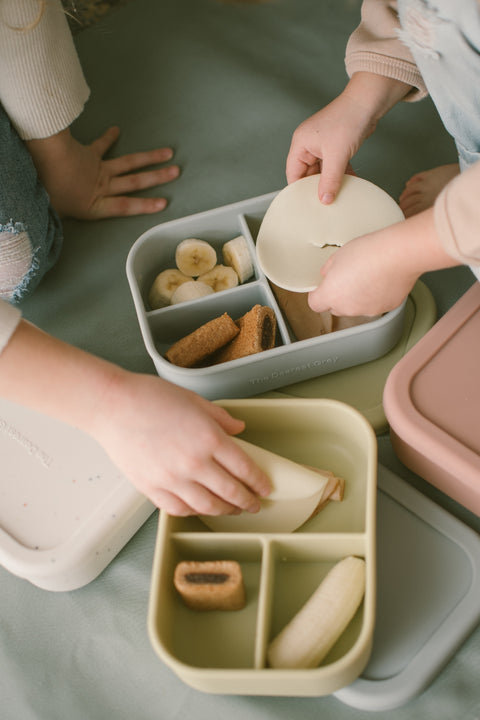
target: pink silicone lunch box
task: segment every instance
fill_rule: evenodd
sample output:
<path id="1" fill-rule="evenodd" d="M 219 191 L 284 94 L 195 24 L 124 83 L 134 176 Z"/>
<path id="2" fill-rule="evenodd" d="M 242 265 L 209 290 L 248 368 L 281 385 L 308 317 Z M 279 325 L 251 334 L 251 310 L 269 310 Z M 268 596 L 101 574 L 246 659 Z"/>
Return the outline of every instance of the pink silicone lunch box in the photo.
<path id="1" fill-rule="evenodd" d="M 385 386 L 383 402 L 386 416 L 389 422 L 392 445 L 400 460 L 409 468 L 446 494 L 476 514 L 480 516 L 480 284 L 476 282 L 397 364 L 390 373 Z"/>

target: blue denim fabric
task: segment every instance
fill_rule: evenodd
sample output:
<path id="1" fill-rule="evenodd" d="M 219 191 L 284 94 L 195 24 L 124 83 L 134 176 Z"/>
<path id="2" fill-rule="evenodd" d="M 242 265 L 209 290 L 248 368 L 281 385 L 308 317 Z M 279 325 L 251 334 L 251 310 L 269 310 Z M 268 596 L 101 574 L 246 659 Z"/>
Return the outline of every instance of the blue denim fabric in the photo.
<path id="1" fill-rule="evenodd" d="M 400 36 L 408 46 L 421 73 L 432 99 L 447 130 L 455 140 L 462 171 L 480 158 L 480 7 L 476 0 L 398 0 L 398 10 L 402 29 Z"/>
<path id="2" fill-rule="evenodd" d="M 57 262 L 63 239 L 63 234 L 60 220 L 50 204 L 48 194 L 39 180 L 31 157 L 24 143 L 17 134 L 4 110 L 0 104 L 0 244 L 6 233 L 18 233 L 26 232 L 31 245 L 31 266 L 23 276 L 18 279 L 18 284 L 9 298 L 10 302 L 16 304 L 35 290 L 44 275 Z M 1 245 L 0 247 L 0 263 L 2 260 Z"/>
<path id="3" fill-rule="evenodd" d="M 476 0 L 399 0 L 398 8 L 401 27 L 400 36 L 410 49 L 444 125 L 455 141 L 461 172 L 480 159 L 480 7 Z M 480 281 L 480 266 L 469 266 L 473 273 Z"/>

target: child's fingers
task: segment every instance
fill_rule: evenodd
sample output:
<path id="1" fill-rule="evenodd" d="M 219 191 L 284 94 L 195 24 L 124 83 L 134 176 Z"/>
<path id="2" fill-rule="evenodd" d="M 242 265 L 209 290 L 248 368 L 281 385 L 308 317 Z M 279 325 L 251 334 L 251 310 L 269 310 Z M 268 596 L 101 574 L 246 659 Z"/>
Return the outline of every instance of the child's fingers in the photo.
<path id="1" fill-rule="evenodd" d="M 312 173 L 312 169 L 319 173 L 320 166 L 320 162 L 319 158 L 305 149 L 299 150 L 291 150 L 287 156 L 286 167 L 286 174 L 287 182 L 292 183 Z"/>
<path id="2" fill-rule="evenodd" d="M 160 169 L 147 171 L 112 177 L 109 182 L 108 195 L 119 195 L 139 191 L 170 182 L 178 177 L 180 170 L 178 166 L 174 165 Z"/>
<path id="3" fill-rule="evenodd" d="M 258 496 L 265 497 L 271 492 L 271 482 L 267 475 L 257 466 L 247 453 L 237 444 L 232 440 L 229 439 L 228 443 L 224 443 L 216 449 L 214 456 L 215 461 L 221 466 L 228 475 L 238 479 L 242 490 L 242 497 L 247 499 L 247 503 L 250 503 L 252 498 Z M 231 485 L 231 493 L 238 493 L 238 486 Z M 233 502 L 234 495 L 229 493 L 227 499 L 231 502 Z M 239 503 L 235 499 L 235 505 Z"/>
<path id="4" fill-rule="evenodd" d="M 257 498 L 247 491 L 243 485 L 229 476 L 220 468 L 212 465 L 211 469 L 204 468 L 201 474 L 196 480 L 188 482 L 177 482 L 175 486 L 176 492 L 185 504 L 193 508 L 197 514 L 216 515 L 234 514 L 242 511 L 257 512 L 260 508 L 260 504 Z"/>
<path id="5" fill-rule="evenodd" d="M 311 310 L 318 313 L 325 312 L 329 312 L 333 313 L 333 310 L 323 296 L 323 294 L 319 288 L 315 289 L 317 290 L 311 291 L 308 295 L 308 304 Z"/>
<path id="6" fill-rule="evenodd" d="M 243 431 L 245 427 L 245 422 L 232 416 L 226 409 L 199 396 L 195 399 L 210 416 L 228 435 L 235 435 Z"/>
<path id="7" fill-rule="evenodd" d="M 92 205 L 89 213 L 85 216 L 89 219 L 98 219 L 112 217 L 122 217 L 139 215 L 144 214 L 150 214 L 164 210 L 169 202 L 164 198 L 139 198 L 120 195 L 118 196 L 106 197 L 98 198 Z"/>
<path id="8" fill-rule="evenodd" d="M 322 282 L 317 288 L 308 294 L 308 304 L 311 309 L 316 312 L 324 312 L 328 311 L 333 313 L 333 311 L 325 297 L 324 286 Z M 334 260 L 333 256 L 330 257 L 321 268 L 320 272 L 323 278 L 326 278 Z"/>
<path id="9" fill-rule="evenodd" d="M 120 175 L 134 172 L 142 168 L 161 163 L 167 162 L 173 158 L 173 150 L 168 147 L 163 147 L 148 151 L 133 153 L 110 159 L 105 160 L 104 163 L 110 175 Z"/>
<path id="10" fill-rule="evenodd" d="M 202 471 L 195 479 L 188 483 L 177 484 L 176 489 L 187 504 L 193 507 L 201 514 L 216 515 L 230 513 L 235 509 L 255 513 L 260 509 L 260 500 L 243 483 L 225 471 L 221 466 L 213 462 L 210 467 L 205 466 Z"/>
<path id="11" fill-rule="evenodd" d="M 149 498 L 155 505 L 171 515 L 181 517 L 185 517 L 198 514 L 215 515 L 226 515 L 239 514 L 241 510 L 231 505 L 196 483 L 186 484 L 183 487 L 180 482 L 176 488 L 176 493 L 157 488 L 153 488 Z"/>
<path id="12" fill-rule="evenodd" d="M 179 497 L 172 493 L 159 488 L 154 487 L 148 494 L 150 501 L 157 507 L 174 516 L 184 517 L 196 514 L 195 510 Z"/>

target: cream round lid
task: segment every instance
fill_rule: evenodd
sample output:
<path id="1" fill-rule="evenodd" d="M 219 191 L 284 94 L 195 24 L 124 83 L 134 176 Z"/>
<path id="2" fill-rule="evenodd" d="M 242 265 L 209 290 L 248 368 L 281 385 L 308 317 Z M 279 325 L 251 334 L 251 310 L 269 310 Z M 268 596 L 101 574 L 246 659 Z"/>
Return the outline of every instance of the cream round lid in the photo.
<path id="1" fill-rule="evenodd" d="M 320 270 L 330 255 L 351 239 L 382 228 L 404 219 L 401 209 L 389 194 L 369 181 L 350 175 L 345 175 L 338 196 L 332 204 L 323 206 L 318 197 L 319 174 L 299 180 L 287 186 L 274 198 L 265 215 L 259 230 L 256 245 L 258 263 L 265 275 L 278 286 L 295 292 L 308 292 L 319 286 L 321 279 Z"/>

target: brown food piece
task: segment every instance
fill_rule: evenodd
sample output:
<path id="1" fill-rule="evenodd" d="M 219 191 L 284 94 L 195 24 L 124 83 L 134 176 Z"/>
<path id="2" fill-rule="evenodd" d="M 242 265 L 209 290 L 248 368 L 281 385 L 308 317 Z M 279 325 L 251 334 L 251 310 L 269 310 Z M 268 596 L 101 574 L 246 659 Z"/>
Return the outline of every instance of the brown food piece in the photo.
<path id="1" fill-rule="evenodd" d="M 192 609 L 201 611 L 212 610 L 239 610 L 245 606 L 246 600 L 242 571 L 238 561 L 182 561 L 175 567 L 174 582 L 175 587 L 182 597 L 186 605 Z"/>
<path id="2" fill-rule="evenodd" d="M 318 514 L 329 502 L 334 501 L 340 502 L 344 500 L 345 482 L 344 478 L 336 476 L 332 471 L 320 469 L 306 464 L 305 467 L 328 477 L 327 484 L 318 504 L 308 519 L 310 520 Z"/>
<path id="3" fill-rule="evenodd" d="M 240 330 L 239 334 L 230 342 L 216 353 L 212 359 L 211 364 L 217 364 L 258 353 L 274 347 L 276 330 L 276 319 L 274 311 L 270 307 L 257 304 L 249 311 L 235 322 Z"/>
<path id="4" fill-rule="evenodd" d="M 300 293 L 289 291 L 274 284 L 270 283 L 279 305 L 294 334 L 295 338 L 300 341 L 306 339 L 329 333 L 332 331 L 333 317 L 328 311 L 319 313 L 312 311 L 308 304 L 308 293 Z"/>
<path id="5" fill-rule="evenodd" d="M 299 341 L 363 324 L 376 319 L 381 316 L 370 317 L 366 316 L 358 316 L 352 317 L 336 316 L 327 311 L 317 313 L 308 306 L 308 293 L 298 293 L 290 291 L 270 283 L 279 305 L 294 334 L 295 338 Z"/>
<path id="6" fill-rule="evenodd" d="M 333 320 L 333 325 L 332 330 L 335 331 L 352 327 L 360 325 L 377 319 L 382 316 L 378 315 L 376 316 L 353 316 L 349 317 L 345 316 L 332 316 Z"/>
<path id="7" fill-rule="evenodd" d="M 224 313 L 223 315 L 208 322 L 175 343 L 169 348 L 165 354 L 166 359 L 175 365 L 183 367 L 194 367 L 199 365 L 210 355 L 233 339 L 239 332 L 239 328 L 228 314 Z"/>

